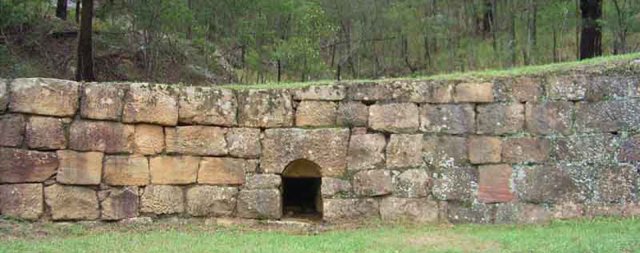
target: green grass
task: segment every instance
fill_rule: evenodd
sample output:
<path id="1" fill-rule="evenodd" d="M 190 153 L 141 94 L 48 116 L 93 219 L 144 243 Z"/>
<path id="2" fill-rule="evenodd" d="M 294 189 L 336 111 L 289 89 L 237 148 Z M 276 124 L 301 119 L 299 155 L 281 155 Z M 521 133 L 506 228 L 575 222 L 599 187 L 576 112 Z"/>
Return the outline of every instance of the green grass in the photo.
<path id="1" fill-rule="evenodd" d="M 0 252 L 199 252 L 640 252 L 640 219 L 628 219 L 600 218 L 602 219 L 575 221 L 559 221 L 546 225 L 517 226 L 513 225 L 462 225 L 453 227 L 441 226 L 399 226 L 379 225 L 356 229 L 338 230 L 311 235 L 298 235 L 280 231 L 260 231 L 237 228 L 232 229 L 210 227 L 203 225 L 178 225 L 166 226 L 154 224 L 143 227 L 125 227 L 114 224 L 108 229 L 88 229 L 78 225 L 69 225 L 63 226 L 49 225 L 49 235 L 42 237 L 35 237 L 27 233 L 23 236 L 4 237 L 0 229 Z"/>

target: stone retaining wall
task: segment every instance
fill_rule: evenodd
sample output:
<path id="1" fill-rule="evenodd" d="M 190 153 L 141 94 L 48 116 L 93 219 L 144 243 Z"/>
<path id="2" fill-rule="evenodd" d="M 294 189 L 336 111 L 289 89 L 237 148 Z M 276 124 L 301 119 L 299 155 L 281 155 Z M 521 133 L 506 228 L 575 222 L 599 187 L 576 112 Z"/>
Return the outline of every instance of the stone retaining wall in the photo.
<path id="1" fill-rule="evenodd" d="M 638 195 L 640 160 L 640 67 L 631 63 L 596 71 L 584 70 L 545 75 L 450 81 L 407 80 L 343 83 L 297 89 L 249 90 L 158 85 L 134 83 L 81 83 L 52 79 L 30 78 L 0 82 L 0 214 L 30 220 L 119 220 L 141 216 L 233 217 L 278 219 L 282 217 L 281 174 L 287 165 L 296 159 L 306 159 L 320 165 L 322 176 L 323 219 L 332 222 L 348 219 L 368 219 L 491 223 L 544 221 L 549 219 L 599 215 L 639 215 Z"/>

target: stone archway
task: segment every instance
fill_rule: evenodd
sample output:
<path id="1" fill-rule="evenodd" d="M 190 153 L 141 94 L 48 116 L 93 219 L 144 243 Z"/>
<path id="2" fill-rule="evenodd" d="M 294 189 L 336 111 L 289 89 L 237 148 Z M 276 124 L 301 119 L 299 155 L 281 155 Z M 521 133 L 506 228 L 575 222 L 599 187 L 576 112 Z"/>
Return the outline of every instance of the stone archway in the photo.
<path id="1" fill-rule="evenodd" d="M 282 174 L 282 204 L 284 217 L 315 219 L 322 219 L 321 177 L 321 167 L 314 162 L 304 159 L 298 159 L 288 164 L 285 168 Z"/>

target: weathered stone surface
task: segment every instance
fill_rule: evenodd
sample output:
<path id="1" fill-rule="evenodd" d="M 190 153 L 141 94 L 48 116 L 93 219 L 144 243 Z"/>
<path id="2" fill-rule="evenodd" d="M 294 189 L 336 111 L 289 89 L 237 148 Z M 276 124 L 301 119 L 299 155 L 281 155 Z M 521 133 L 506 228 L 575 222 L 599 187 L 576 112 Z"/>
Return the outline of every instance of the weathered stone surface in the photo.
<path id="1" fill-rule="evenodd" d="M 104 160 L 104 182 L 110 185 L 119 185 L 143 186 L 148 184 L 150 180 L 149 164 L 147 158 L 142 156 L 135 155 L 131 156 L 106 156 Z"/>
<path id="2" fill-rule="evenodd" d="M 617 204 L 633 203 L 636 199 L 638 192 L 638 177 L 639 177 L 636 167 L 629 165 L 624 165 L 620 166 L 612 166 L 605 170 L 600 172 L 599 178 L 596 183 L 598 189 L 599 197 L 598 195 L 600 201 L 606 203 L 619 203 Z"/>
<path id="3" fill-rule="evenodd" d="M 133 83 L 125 96 L 125 101 L 123 111 L 122 121 L 126 123 L 147 123 L 171 126 L 175 126 L 178 122 L 178 109 L 177 92 L 171 87 L 167 85 L 139 83 Z"/>
<path id="4" fill-rule="evenodd" d="M 238 122 L 240 126 L 255 127 L 287 127 L 293 125 L 293 109 L 291 95 L 288 91 L 278 90 L 249 90 L 238 93 Z"/>
<path id="5" fill-rule="evenodd" d="M 472 167 L 464 167 L 452 166 L 437 167 L 440 169 L 434 175 L 432 191 L 435 198 L 441 200 L 450 200 L 467 202 L 471 200 L 473 194 L 477 188 L 478 182 L 478 173 L 476 169 Z"/>
<path id="6" fill-rule="evenodd" d="M 213 155 L 216 156 L 228 154 L 227 143 L 225 139 L 226 129 L 217 127 L 199 126 L 182 126 L 174 128 L 165 128 L 166 140 L 166 151 L 169 153 L 174 153 L 194 155 Z"/>
<path id="7" fill-rule="evenodd" d="M 106 196 L 104 198 L 101 202 L 102 211 L 101 212 L 101 220 L 119 220 L 133 218 L 138 216 L 139 200 L 138 187 L 125 187 L 123 188 L 111 188 L 100 193 Z"/>
<path id="8" fill-rule="evenodd" d="M 7 184 L 5 185 L 0 185 L 0 213 L 5 216 L 21 218 L 21 219 L 34 220 L 38 219 L 43 214 L 43 189 L 42 184 Z"/>
<path id="9" fill-rule="evenodd" d="M 617 139 L 611 134 L 597 134 L 595 135 L 577 135 L 556 139 L 552 151 L 552 153 L 557 160 L 566 161 L 581 162 L 585 163 L 590 162 L 612 161 L 613 157 L 613 151 L 617 148 L 616 145 Z"/>
<path id="10" fill-rule="evenodd" d="M 378 196 L 387 195 L 392 193 L 394 189 L 392 181 L 392 173 L 388 170 L 369 170 L 356 173 L 353 177 L 353 188 L 355 193 L 360 196 Z"/>
<path id="11" fill-rule="evenodd" d="M 0 79 L 0 113 L 4 113 L 6 111 L 9 99 L 8 92 L 7 84 L 7 80 L 3 79 Z"/>
<path id="12" fill-rule="evenodd" d="M 31 116 L 27 124 L 26 133 L 27 146 L 32 149 L 50 150 L 55 149 L 62 149 L 66 148 L 67 143 L 65 131 L 65 122 L 68 120 L 57 118 Z"/>
<path id="13" fill-rule="evenodd" d="M 230 128 L 226 135 L 226 140 L 228 147 L 228 151 L 231 156 L 246 158 L 258 158 L 261 153 L 261 145 L 260 143 L 261 133 L 260 129 L 256 128 Z"/>
<path id="14" fill-rule="evenodd" d="M 309 101 L 305 100 L 305 101 L 300 102 L 297 108 L 296 113 L 295 121 L 297 126 L 331 126 L 335 125 L 336 121 L 337 108 L 337 104 L 333 102 L 323 101 Z"/>
<path id="15" fill-rule="evenodd" d="M 471 204 L 460 202 L 444 202 L 446 206 L 447 218 L 450 222 L 455 224 L 464 223 L 471 223 L 486 224 L 492 222 L 493 210 L 490 206 L 477 202 Z"/>
<path id="16" fill-rule="evenodd" d="M 179 102 L 179 122 L 188 124 L 216 125 L 221 126 L 231 126 L 236 125 L 237 102 L 235 94 L 232 90 L 207 87 L 184 87 L 181 91 Z"/>
<path id="17" fill-rule="evenodd" d="M 469 159 L 471 163 L 478 164 L 493 163 L 497 163 L 501 161 L 502 143 L 501 139 L 496 137 L 481 136 L 470 137 L 468 143 Z"/>
<path id="18" fill-rule="evenodd" d="M 140 124 L 135 126 L 134 140 L 134 153 L 139 154 L 148 155 L 152 155 L 160 153 L 164 150 L 165 143 L 164 130 L 162 126 L 144 124 Z"/>
<path id="19" fill-rule="evenodd" d="M 479 173 L 478 182 L 479 186 L 478 191 L 478 200 L 485 203 L 508 202 L 512 200 L 514 196 L 511 187 L 511 181 L 512 169 L 510 165 L 502 164 L 496 165 L 483 165 L 478 168 Z"/>
<path id="20" fill-rule="evenodd" d="M 89 121 L 74 121 L 70 127 L 69 148 L 78 151 L 98 151 L 108 153 L 130 153 L 133 149 L 133 136 L 135 131 L 134 126 L 111 122 Z"/>
<path id="21" fill-rule="evenodd" d="M 524 102 L 537 101 L 541 99 L 544 95 L 543 85 L 541 85 L 542 81 L 536 78 L 524 77 L 518 77 L 511 83 L 512 95 L 515 101 Z"/>
<path id="22" fill-rule="evenodd" d="M 58 172 L 56 176 L 56 181 L 63 184 L 86 185 L 96 185 L 100 184 L 102 175 L 102 170 L 103 154 L 99 152 L 77 152 L 69 150 L 60 150 L 56 151 L 59 162 Z"/>
<path id="23" fill-rule="evenodd" d="M 494 102 L 493 87 L 493 83 L 460 83 L 455 86 L 454 97 L 454 101 L 459 103 L 462 102 L 471 102 L 475 103 Z"/>
<path id="24" fill-rule="evenodd" d="M 557 203 L 569 201 L 575 199 L 574 195 L 577 189 L 569 174 L 560 167 L 551 165 L 536 165 L 538 166 L 524 167 L 519 169 L 515 178 L 515 184 L 520 200 L 533 203 Z"/>
<path id="25" fill-rule="evenodd" d="M 439 210 L 437 202 L 424 198 L 402 198 L 388 197 L 381 200 L 380 205 L 380 214 L 383 221 L 407 221 L 423 223 L 424 222 L 436 222 L 438 219 Z"/>
<path id="26" fill-rule="evenodd" d="M 344 99 L 346 96 L 346 87 L 339 85 L 323 85 L 321 86 L 312 86 L 296 90 L 293 94 L 295 100 L 321 100 L 338 101 Z"/>
<path id="27" fill-rule="evenodd" d="M 24 137 L 26 123 L 24 117 L 19 114 L 9 114 L 5 115 L 0 115 L 0 146 L 11 147 L 21 147 Z"/>
<path id="28" fill-rule="evenodd" d="M 352 135 L 350 139 L 347 161 L 347 166 L 350 171 L 364 170 L 371 169 L 382 168 L 385 164 L 385 157 L 384 152 L 386 144 L 385 136 L 381 134 L 362 134 L 360 135 Z"/>
<path id="29" fill-rule="evenodd" d="M 506 203 L 497 205 L 496 212 L 495 223 L 500 224 L 510 224 L 514 223 L 523 224 L 534 224 L 545 223 L 551 220 L 552 216 L 552 212 L 543 206 L 539 205 L 524 203 Z"/>
<path id="30" fill-rule="evenodd" d="M 321 193 L 323 197 L 330 197 L 336 195 L 347 195 L 351 193 L 352 189 L 351 183 L 349 181 L 337 178 L 327 177 L 323 177 L 321 185 Z"/>
<path id="31" fill-rule="evenodd" d="M 15 149 L 5 148 L 0 148 L 0 183 L 16 183 L 39 182 L 43 182 L 55 174 L 58 167 L 58 160 L 56 154 L 53 152 L 44 152 Z"/>
<path id="32" fill-rule="evenodd" d="M 406 133 L 417 132 L 419 125 L 419 113 L 417 105 L 410 103 L 393 103 L 389 104 L 374 104 L 369 107 L 369 127 L 374 130 L 396 133 Z"/>
<path id="33" fill-rule="evenodd" d="M 204 157 L 201 161 L 198 176 L 198 183 L 203 184 L 226 185 L 240 185 L 245 183 L 245 173 L 255 171 L 256 164 L 255 160 L 247 160 L 235 158 Z"/>
<path id="34" fill-rule="evenodd" d="M 520 132 L 523 128 L 525 120 L 524 111 L 524 105 L 517 103 L 513 103 L 507 104 L 498 103 L 494 104 L 480 105 L 477 108 L 477 134 L 490 134 L 499 135 Z"/>
<path id="35" fill-rule="evenodd" d="M 160 185 L 149 185 L 144 190 L 144 192 L 141 197 L 141 206 L 140 210 L 142 213 L 165 214 L 184 213 L 184 197 L 182 188 L 178 186 Z"/>
<path id="36" fill-rule="evenodd" d="M 311 130 L 295 129 L 267 129 L 264 133 L 264 138 L 262 141 L 263 153 L 261 159 L 261 169 L 266 173 L 281 173 L 288 164 L 295 160 L 302 159 L 306 159 L 315 163 L 321 167 L 322 176 L 342 176 L 346 169 L 347 165 L 346 161 L 349 136 L 349 129 L 315 129 Z"/>
<path id="37" fill-rule="evenodd" d="M 64 186 L 56 184 L 44 188 L 44 192 L 46 203 L 50 208 L 51 214 L 53 220 L 90 220 L 97 219 L 100 214 L 97 196 L 95 191 L 89 188 L 72 186 Z"/>
<path id="38" fill-rule="evenodd" d="M 429 195 L 432 183 L 431 177 L 428 174 L 426 170 L 422 169 L 410 169 L 405 171 L 400 174 L 393 180 L 394 190 L 394 196 L 398 196 L 402 197 L 411 198 L 425 197 Z"/>
<path id="39" fill-rule="evenodd" d="M 369 108 L 364 104 L 360 102 L 353 102 L 349 101 L 340 103 L 337 110 L 336 121 L 337 126 L 359 127 L 367 126 L 368 122 L 369 112 Z"/>
<path id="40" fill-rule="evenodd" d="M 634 100 L 612 100 L 608 101 L 603 101 L 588 103 L 585 102 L 577 103 L 576 114 L 576 120 L 575 124 L 577 132 L 614 132 L 622 130 L 630 130 L 632 131 L 640 129 L 640 101 Z"/>
<path id="41" fill-rule="evenodd" d="M 558 76 L 552 76 L 547 79 L 548 84 L 547 89 L 549 94 L 549 98 L 555 100 L 565 100 L 574 101 L 583 100 L 586 96 L 587 87 L 590 82 L 585 75 L 562 75 Z"/>
<path id="42" fill-rule="evenodd" d="M 473 106 L 468 104 L 451 104 L 435 105 L 423 104 L 420 109 L 420 130 L 426 132 L 436 132 L 452 134 L 463 134 L 475 132 L 475 114 Z"/>
<path id="43" fill-rule="evenodd" d="M 330 222 L 338 222 L 346 220 L 359 220 L 379 218 L 379 212 L 380 208 L 377 200 L 369 198 L 362 199 L 323 199 L 323 219 Z"/>
<path id="44" fill-rule="evenodd" d="M 397 101 L 405 101 L 415 103 L 449 103 L 453 101 L 452 92 L 453 94 L 453 85 L 449 82 L 446 81 L 442 82 L 430 80 L 401 80 L 392 82 L 388 85 L 392 89 L 391 98 Z"/>
<path id="45" fill-rule="evenodd" d="M 13 80 L 10 86 L 10 100 L 9 107 L 9 111 L 54 116 L 73 116 L 78 108 L 79 86 L 77 82 L 63 80 L 44 78 L 22 78 Z"/>
<path id="46" fill-rule="evenodd" d="M 389 94 L 393 94 L 393 87 L 389 83 L 381 82 L 363 82 L 359 83 L 352 83 L 347 86 L 347 96 L 348 100 L 361 101 L 366 101 L 389 100 L 390 98 Z"/>
<path id="47" fill-rule="evenodd" d="M 508 163 L 521 163 L 525 162 L 532 163 L 543 163 L 548 160 L 551 147 L 550 141 L 544 138 L 522 137 L 514 138 L 505 139 L 502 144 L 502 161 Z"/>
<path id="48" fill-rule="evenodd" d="M 199 157 L 187 156 L 159 156 L 150 158 L 149 164 L 150 168 L 151 184 L 188 184 L 195 183 L 197 178 L 200 159 Z"/>
<path id="49" fill-rule="evenodd" d="M 280 187 L 282 180 L 280 175 L 272 174 L 254 174 L 252 175 L 248 175 L 246 181 L 245 186 L 244 184 L 245 189 L 276 189 Z"/>
<path id="50" fill-rule="evenodd" d="M 238 193 L 238 188 L 230 187 L 205 186 L 199 185 L 188 189 L 186 194 L 187 202 L 187 213 L 192 216 L 231 216 L 236 206 L 236 197 Z"/>
<path id="51" fill-rule="evenodd" d="M 640 135 L 634 135 L 627 140 L 622 143 L 620 147 L 620 150 L 617 157 L 619 162 L 640 162 Z"/>
<path id="52" fill-rule="evenodd" d="M 429 165 L 439 167 L 443 164 L 451 163 L 452 164 L 465 164 L 468 160 L 467 139 L 463 137 L 453 136 L 437 136 L 425 135 L 423 142 L 423 158 Z"/>
<path id="53" fill-rule="evenodd" d="M 282 217 L 281 196 L 280 191 L 276 189 L 263 189 L 259 190 L 242 190 L 239 192 L 237 204 L 237 216 L 244 218 L 271 219 L 278 219 Z"/>
<path id="54" fill-rule="evenodd" d="M 526 109 L 526 127 L 529 132 L 536 134 L 546 135 L 551 134 L 562 134 L 567 135 L 572 133 L 572 128 L 573 106 L 571 102 L 564 102 L 560 101 L 558 102 L 532 103 L 527 103 L 525 107 Z"/>
<path id="55" fill-rule="evenodd" d="M 127 85 L 123 84 L 109 83 L 88 83 L 84 85 L 83 94 L 81 101 L 81 108 L 80 113 L 83 118 L 102 120 L 117 120 L 121 118 L 124 101 L 124 98 Z"/>
<path id="56" fill-rule="evenodd" d="M 423 162 L 422 157 L 422 140 L 423 138 L 421 134 L 392 134 L 389 141 L 386 151 L 386 164 L 388 169 L 408 168 L 412 168 L 421 166 Z"/>
<path id="57" fill-rule="evenodd" d="M 640 83 L 638 76 L 633 74 L 621 74 L 611 73 L 611 74 L 600 76 L 590 76 L 585 99 L 588 101 L 596 101 L 612 99 L 619 99 L 633 96 L 638 94 L 638 91 L 633 89 Z"/>

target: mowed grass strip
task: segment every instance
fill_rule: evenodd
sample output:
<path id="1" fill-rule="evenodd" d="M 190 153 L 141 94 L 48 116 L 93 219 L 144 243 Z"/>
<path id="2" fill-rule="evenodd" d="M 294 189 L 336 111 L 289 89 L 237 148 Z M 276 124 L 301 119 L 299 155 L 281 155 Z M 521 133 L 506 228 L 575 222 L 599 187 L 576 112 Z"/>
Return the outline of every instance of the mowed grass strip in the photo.
<path id="1" fill-rule="evenodd" d="M 62 229 L 54 225 L 50 226 L 46 236 L 34 237 L 25 233 L 25 237 L 1 235 L 12 231 L 0 230 L 0 252 L 200 252 L 640 252 L 640 220 L 636 219 L 599 218 L 591 220 L 557 221 L 546 225 L 468 225 L 446 226 L 427 225 L 423 226 L 405 225 L 372 225 L 365 228 L 338 230 L 313 234 L 294 234 L 284 231 L 257 231 L 253 229 L 212 227 L 201 224 L 177 225 L 169 226 L 154 224 L 141 227 L 133 226 L 123 227 L 116 224 L 108 225 L 108 229 L 85 228 L 81 225 L 68 225 Z"/>

